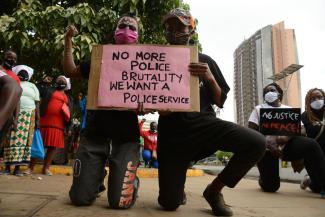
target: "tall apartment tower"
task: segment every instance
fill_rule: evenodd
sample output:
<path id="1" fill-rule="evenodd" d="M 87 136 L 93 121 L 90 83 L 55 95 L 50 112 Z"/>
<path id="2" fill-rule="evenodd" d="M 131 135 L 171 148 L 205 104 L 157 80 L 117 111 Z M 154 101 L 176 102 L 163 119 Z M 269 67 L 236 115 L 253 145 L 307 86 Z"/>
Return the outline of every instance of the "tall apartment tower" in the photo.
<path id="1" fill-rule="evenodd" d="M 298 58 L 296 44 L 295 34 L 293 29 L 285 29 L 283 21 L 275 25 L 269 25 L 259 30 L 247 40 L 244 40 L 234 52 L 234 84 L 235 104 L 236 122 L 241 125 L 247 126 L 249 117 L 254 107 L 259 104 L 263 103 L 263 87 L 275 81 L 279 84 L 284 91 L 283 104 L 289 105 L 293 107 L 301 107 L 301 99 L 300 72 L 296 70 L 303 66 L 298 66 Z"/>

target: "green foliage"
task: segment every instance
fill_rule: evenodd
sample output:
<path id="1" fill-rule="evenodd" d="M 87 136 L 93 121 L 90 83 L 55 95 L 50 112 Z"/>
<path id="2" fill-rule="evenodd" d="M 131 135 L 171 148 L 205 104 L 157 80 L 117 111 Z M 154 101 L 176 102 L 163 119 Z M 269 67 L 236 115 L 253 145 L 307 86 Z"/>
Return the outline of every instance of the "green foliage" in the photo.
<path id="1" fill-rule="evenodd" d="M 233 153 L 230 152 L 218 151 L 217 150 L 216 155 L 219 161 L 221 161 L 226 157 L 228 159 L 230 159 L 232 157 Z"/>
<path id="2" fill-rule="evenodd" d="M 112 43 L 117 18 L 122 15 L 130 12 L 139 18 L 140 34 L 140 42 L 148 44 L 164 44 L 163 29 L 161 23 L 161 19 L 170 9 L 178 7 L 190 7 L 181 0 L 6 0 L 4 6 L 0 10 L 1 15 L 0 20 L 0 50 L 11 48 L 17 52 L 18 56 L 18 63 L 29 65 L 35 69 L 34 80 L 38 80 L 47 75 L 54 77 L 62 73 L 62 67 L 61 63 L 64 46 L 64 35 L 66 26 L 73 23 L 77 28 L 79 33 L 74 39 L 74 55 L 76 62 L 90 58 L 91 50 L 93 44 L 99 44 Z"/>

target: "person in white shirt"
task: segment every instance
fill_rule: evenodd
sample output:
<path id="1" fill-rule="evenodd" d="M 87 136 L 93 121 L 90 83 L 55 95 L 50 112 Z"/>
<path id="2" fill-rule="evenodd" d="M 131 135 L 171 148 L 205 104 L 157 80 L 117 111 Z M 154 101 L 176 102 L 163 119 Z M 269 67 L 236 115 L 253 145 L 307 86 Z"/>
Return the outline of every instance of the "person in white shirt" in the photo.
<path id="1" fill-rule="evenodd" d="M 266 136 L 267 145 L 266 143 L 267 150 L 263 158 L 257 164 L 260 175 L 259 180 L 259 184 L 263 191 L 270 192 L 275 192 L 280 188 L 279 165 L 279 158 L 288 161 L 294 162 L 303 159 L 303 164 L 307 171 L 315 187 L 312 191 L 319 193 L 325 191 L 325 158 L 319 146 L 315 140 L 301 136 L 294 136 L 290 137 L 286 136 Z M 279 85 L 275 83 L 272 83 L 263 88 L 264 103 L 255 107 L 252 112 L 249 119 L 249 128 L 259 131 L 259 124 L 260 108 L 289 108 L 291 107 L 282 104 L 283 91 Z M 294 167 L 294 172 L 301 172 L 303 166 L 299 167 Z"/>
<path id="2" fill-rule="evenodd" d="M 12 129 L 10 133 L 7 136 L 3 143 L 4 147 L 4 161 L 6 165 L 6 169 L 0 173 L 5 174 L 10 174 L 10 167 L 11 165 L 15 166 L 14 173 L 12 174 L 19 176 L 23 176 L 23 172 L 20 170 L 20 166 L 29 164 L 31 156 L 31 145 L 33 140 L 34 130 L 35 127 L 39 128 L 39 121 L 38 102 L 40 101 L 39 92 L 37 88 L 33 83 L 29 82 L 33 74 L 34 70 L 26 65 L 18 65 L 11 69 L 17 75 L 20 80 L 20 84 L 23 91 L 20 100 L 20 105 L 18 117 L 18 122 L 16 127 Z"/>

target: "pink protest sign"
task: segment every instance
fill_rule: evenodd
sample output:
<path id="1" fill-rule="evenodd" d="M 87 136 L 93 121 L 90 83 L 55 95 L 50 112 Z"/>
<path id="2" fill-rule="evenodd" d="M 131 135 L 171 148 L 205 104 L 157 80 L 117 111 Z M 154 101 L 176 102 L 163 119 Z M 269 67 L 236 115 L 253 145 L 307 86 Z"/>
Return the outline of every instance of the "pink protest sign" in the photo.
<path id="1" fill-rule="evenodd" d="M 98 92 L 98 107 L 121 108 L 126 108 L 137 109 L 139 101 L 143 103 L 145 109 L 176 110 L 190 110 L 190 74 L 188 70 L 188 66 L 190 62 L 190 49 L 186 47 L 174 47 L 147 45 L 104 45 L 102 53 L 101 71 Z"/>

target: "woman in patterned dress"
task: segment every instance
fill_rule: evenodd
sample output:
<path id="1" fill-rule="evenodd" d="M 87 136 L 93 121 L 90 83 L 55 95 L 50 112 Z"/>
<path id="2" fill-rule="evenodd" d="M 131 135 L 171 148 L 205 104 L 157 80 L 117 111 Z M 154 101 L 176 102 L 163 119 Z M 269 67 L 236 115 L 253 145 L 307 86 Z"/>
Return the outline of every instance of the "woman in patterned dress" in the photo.
<path id="1" fill-rule="evenodd" d="M 21 165 L 26 165 L 29 163 L 31 156 L 31 146 L 33 138 L 34 132 L 34 127 L 39 127 L 39 101 L 40 99 L 38 90 L 34 83 L 29 82 L 33 74 L 33 69 L 25 65 L 18 65 L 11 70 L 19 76 L 21 88 L 23 89 L 22 95 L 20 101 L 20 111 L 18 117 L 18 123 L 16 128 L 9 133 L 7 138 L 4 142 L 4 160 L 6 167 L 2 174 L 10 174 L 10 166 L 14 164 L 15 168 L 13 174 L 19 176 L 24 176 L 20 168 Z"/>

